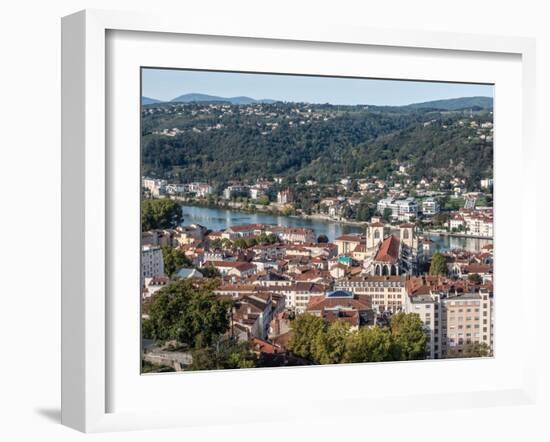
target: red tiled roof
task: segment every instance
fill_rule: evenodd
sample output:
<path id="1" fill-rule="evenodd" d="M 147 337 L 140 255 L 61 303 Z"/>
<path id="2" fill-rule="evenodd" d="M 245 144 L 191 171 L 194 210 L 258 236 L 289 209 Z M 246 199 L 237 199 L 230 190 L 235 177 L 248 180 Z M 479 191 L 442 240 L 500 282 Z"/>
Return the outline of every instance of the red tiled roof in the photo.
<path id="1" fill-rule="evenodd" d="M 360 326 L 360 318 L 359 313 L 356 309 L 352 311 L 339 311 L 337 312 L 333 311 L 329 311 L 323 312 L 323 318 L 329 322 L 334 322 L 338 321 L 340 322 L 347 323 L 351 326 Z"/>
<path id="2" fill-rule="evenodd" d="M 246 225 L 242 225 L 232 226 L 227 229 L 236 232 L 250 231 L 257 230 L 263 230 L 266 226 L 262 224 L 250 224 Z"/>
<path id="3" fill-rule="evenodd" d="M 384 224 L 379 222 L 374 222 L 376 223 L 372 223 L 371 222 L 370 227 L 384 227 Z"/>
<path id="4" fill-rule="evenodd" d="M 307 311 L 323 311 L 326 309 L 333 309 L 340 307 L 343 309 L 351 309 L 360 311 L 364 310 L 368 310 L 372 307 L 370 301 L 365 297 L 359 298 L 357 295 L 350 299 L 338 298 L 328 298 L 322 295 L 323 296 L 311 296 L 307 306 Z"/>
<path id="5" fill-rule="evenodd" d="M 483 264 L 473 263 L 464 267 L 464 271 L 468 273 L 492 273 L 492 267 L 491 265 Z"/>
<path id="6" fill-rule="evenodd" d="M 236 268 L 237 270 L 244 271 L 254 269 L 255 265 L 247 262 L 239 261 L 208 261 L 203 265 L 208 266 L 220 267 L 231 268 Z"/>
<path id="7" fill-rule="evenodd" d="M 365 253 L 366 251 L 366 244 L 363 242 L 361 242 L 361 243 L 357 245 L 353 251 L 355 253 Z"/>
<path id="8" fill-rule="evenodd" d="M 342 241 L 359 242 L 363 240 L 364 238 L 360 235 L 342 235 L 335 239 L 335 241 Z"/>
<path id="9" fill-rule="evenodd" d="M 391 235 L 382 242 L 382 243 L 375 257 L 375 261 L 389 262 L 394 263 L 399 260 L 399 247 L 400 241 L 395 236 Z"/>

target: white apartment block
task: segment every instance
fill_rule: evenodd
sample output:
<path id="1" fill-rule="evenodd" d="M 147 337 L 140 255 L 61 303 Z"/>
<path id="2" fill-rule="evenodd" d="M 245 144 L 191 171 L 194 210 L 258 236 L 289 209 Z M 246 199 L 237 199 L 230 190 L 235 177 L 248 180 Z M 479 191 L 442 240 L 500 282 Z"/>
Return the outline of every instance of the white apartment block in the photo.
<path id="1" fill-rule="evenodd" d="M 413 218 L 416 218 L 418 215 L 418 205 L 414 197 L 409 197 L 405 199 L 400 200 L 390 197 L 379 200 L 377 204 L 377 209 L 380 214 L 383 214 L 385 209 L 391 209 L 391 218 L 401 221 L 409 221 Z"/>
<path id="2" fill-rule="evenodd" d="M 211 186 L 209 184 L 200 182 L 199 182 L 188 183 L 187 188 L 188 192 L 194 193 L 199 197 L 206 197 L 211 194 L 213 190 Z"/>
<path id="3" fill-rule="evenodd" d="M 153 197 L 158 197 L 164 193 L 167 182 L 166 180 L 149 178 L 144 177 L 142 180 L 142 186 L 148 190 Z"/>
<path id="4" fill-rule="evenodd" d="M 454 216 L 450 221 L 449 225 L 451 229 L 458 229 L 462 226 L 468 234 L 476 236 L 492 238 L 493 236 L 493 220 L 492 211 L 471 211 L 467 212 L 462 212 Z"/>
<path id="5" fill-rule="evenodd" d="M 151 278 L 164 275 L 164 265 L 162 251 L 160 247 L 156 246 L 147 245 L 143 245 L 141 255 L 141 276 L 142 288 L 146 277 L 147 278 Z"/>
<path id="6" fill-rule="evenodd" d="M 440 207 L 439 203 L 436 199 L 432 198 L 428 198 L 422 202 L 422 211 L 424 215 L 431 216 L 438 214 L 440 211 Z"/>
<path id="7" fill-rule="evenodd" d="M 320 284 L 305 282 L 297 282 L 290 285 L 273 288 L 278 293 L 284 294 L 285 298 L 285 306 L 298 314 L 302 314 L 306 311 L 310 298 L 313 296 L 325 295 L 326 291 L 326 287 Z"/>
<path id="8" fill-rule="evenodd" d="M 424 324 L 429 346 L 429 357 L 434 359 L 445 358 L 451 352 L 460 353 L 466 345 L 474 343 L 485 343 L 492 352 L 494 335 L 493 328 L 494 321 L 493 296 L 486 290 L 482 289 L 478 292 L 466 293 L 440 293 L 432 292 L 407 298 L 405 312 L 410 313 L 417 313 Z"/>

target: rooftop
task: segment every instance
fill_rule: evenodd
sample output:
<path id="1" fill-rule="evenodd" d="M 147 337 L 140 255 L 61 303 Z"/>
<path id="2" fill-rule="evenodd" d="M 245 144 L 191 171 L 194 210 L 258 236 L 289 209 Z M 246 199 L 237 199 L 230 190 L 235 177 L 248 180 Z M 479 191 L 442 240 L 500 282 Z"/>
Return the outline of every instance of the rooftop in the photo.
<path id="1" fill-rule="evenodd" d="M 375 257 L 375 261 L 387 262 L 394 263 L 399 260 L 399 249 L 400 243 L 399 239 L 392 235 L 389 235 L 382 243 Z"/>

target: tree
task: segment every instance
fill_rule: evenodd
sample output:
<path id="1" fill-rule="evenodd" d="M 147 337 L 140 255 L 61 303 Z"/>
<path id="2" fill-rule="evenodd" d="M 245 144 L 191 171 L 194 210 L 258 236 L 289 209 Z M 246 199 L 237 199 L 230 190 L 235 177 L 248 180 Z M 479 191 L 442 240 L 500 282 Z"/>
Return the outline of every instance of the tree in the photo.
<path id="1" fill-rule="evenodd" d="M 245 239 L 243 238 L 237 238 L 233 243 L 235 247 L 242 249 L 246 249 L 247 247 L 247 243 Z"/>
<path id="2" fill-rule="evenodd" d="M 205 266 L 199 269 L 202 275 L 206 278 L 217 278 L 221 277 L 221 274 L 217 268 L 213 266 Z"/>
<path id="3" fill-rule="evenodd" d="M 480 285 L 483 281 L 482 277 L 478 274 L 477 273 L 473 273 L 468 275 L 468 281 L 472 282 L 473 284 Z"/>
<path id="4" fill-rule="evenodd" d="M 439 275 L 446 276 L 448 273 L 448 271 L 445 257 L 441 253 L 437 252 L 433 254 L 429 271 L 429 275 Z"/>
<path id="5" fill-rule="evenodd" d="M 379 362 L 392 360 L 392 341 L 389 329 L 376 326 L 371 328 L 361 328 L 350 336 L 347 341 L 344 362 L 348 363 L 367 362 Z"/>
<path id="6" fill-rule="evenodd" d="M 188 259 L 184 252 L 178 249 L 166 246 L 162 247 L 162 251 L 164 263 L 164 271 L 167 276 L 172 277 L 175 272 L 182 267 L 188 267 L 192 266 L 192 262 Z"/>
<path id="7" fill-rule="evenodd" d="M 454 348 L 449 350 L 447 356 L 449 358 L 468 358 L 485 357 L 490 356 L 490 348 L 486 343 L 472 342 L 464 345 L 461 352 Z"/>
<path id="8" fill-rule="evenodd" d="M 263 205 L 269 205 L 270 203 L 268 196 L 264 196 L 266 195 L 262 196 L 258 199 L 258 204 Z"/>
<path id="9" fill-rule="evenodd" d="M 227 238 L 223 238 L 221 242 L 222 248 L 227 249 L 232 248 L 233 246 L 233 244 L 231 240 Z"/>
<path id="10" fill-rule="evenodd" d="M 214 240 L 210 242 L 209 247 L 213 250 L 222 248 L 222 241 L 219 239 L 214 239 Z"/>
<path id="11" fill-rule="evenodd" d="M 400 312 L 392 316 L 390 325 L 393 351 L 393 358 L 396 360 L 412 360 L 425 359 L 427 352 L 427 341 L 422 322 L 419 315 L 415 313 L 404 313 Z"/>
<path id="12" fill-rule="evenodd" d="M 183 217 L 181 206 L 176 202 L 167 198 L 161 199 L 147 199 L 142 201 L 141 212 L 141 219 L 142 231 L 147 231 L 153 229 L 157 229 L 174 228 L 181 224 Z"/>
<path id="13" fill-rule="evenodd" d="M 323 318 L 306 313 L 305 313 L 298 316 L 291 324 L 291 336 L 288 347 L 293 353 L 300 357 L 314 361 L 315 359 L 314 355 L 315 351 L 315 344 L 318 334 L 325 332 L 327 325 Z"/>
<path id="14" fill-rule="evenodd" d="M 329 238 L 326 235 L 322 234 L 318 236 L 317 241 L 317 242 L 321 244 L 322 243 L 327 243 L 329 242 Z"/>
<path id="15" fill-rule="evenodd" d="M 314 340 L 312 348 L 314 361 L 319 364 L 331 364 L 342 363 L 346 349 L 346 343 L 350 330 L 348 323 L 337 321 L 329 325 L 325 332 L 321 332 L 317 334 Z"/>
<path id="16" fill-rule="evenodd" d="M 160 341 L 175 340 L 193 347 L 198 348 L 209 346 L 212 342 L 215 336 L 225 333 L 229 327 L 231 300 L 219 300 L 212 292 L 213 286 L 209 285 L 199 288 L 194 287 L 190 280 L 178 280 L 163 288 L 157 292 L 149 308 L 149 320 L 146 329 L 152 338 Z"/>
<path id="17" fill-rule="evenodd" d="M 257 243 L 257 242 L 256 238 L 252 237 L 253 238 L 247 238 L 246 241 L 246 247 L 249 248 L 254 247 Z"/>
<path id="18" fill-rule="evenodd" d="M 386 222 L 390 222 L 391 220 L 392 213 L 393 213 L 391 209 L 387 208 L 384 208 L 382 215 L 382 217 Z"/>
<path id="19" fill-rule="evenodd" d="M 239 343 L 236 339 L 219 336 L 214 338 L 212 345 L 208 347 L 195 349 L 192 353 L 192 362 L 189 368 L 191 370 L 205 370 L 226 369 L 249 368 L 255 367 L 257 358 L 248 348 L 248 343 Z"/>

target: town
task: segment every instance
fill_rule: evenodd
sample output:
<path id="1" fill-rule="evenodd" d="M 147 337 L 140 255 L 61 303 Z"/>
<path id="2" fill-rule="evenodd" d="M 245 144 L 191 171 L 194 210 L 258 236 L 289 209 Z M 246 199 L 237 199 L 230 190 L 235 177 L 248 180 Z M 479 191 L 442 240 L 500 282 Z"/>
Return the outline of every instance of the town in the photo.
<path id="1" fill-rule="evenodd" d="M 390 349 L 379 359 L 356 351 L 354 356 L 327 357 L 321 350 L 305 349 L 298 342 L 319 340 L 318 335 L 311 335 L 312 322 L 319 321 L 328 334 L 334 328 L 351 335 L 370 330 L 389 330 L 397 315 L 413 315 L 422 331 L 422 349 L 399 359 L 435 359 L 457 357 L 490 356 L 493 350 L 493 248 L 490 242 L 479 251 L 456 250 L 436 251 L 433 242 L 416 221 L 434 217 L 440 213 L 437 200 L 430 196 L 419 208 L 415 199 L 396 200 L 386 197 L 380 201 L 368 223 L 364 223 L 364 233 L 343 235 L 331 241 L 310 229 L 268 224 L 233 225 L 217 232 L 196 224 L 144 230 L 142 234 L 142 313 L 144 336 L 143 361 L 150 372 L 159 371 L 301 365 L 329 363 L 394 360 Z M 162 333 L 160 324 L 171 314 L 160 307 L 162 294 L 169 296 L 172 290 L 188 293 L 200 292 L 226 302 L 220 320 L 224 325 L 215 339 L 222 339 L 242 360 L 236 365 L 214 365 L 215 356 L 206 357 L 174 334 Z M 492 237 L 492 209 L 476 206 L 452 211 L 443 227 L 448 231 L 474 234 L 485 238 Z M 181 212 L 177 198 L 170 198 L 169 185 L 157 180 L 143 180 L 145 194 L 157 197 L 145 200 L 144 204 L 171 204 Z M 157 194 L 152 182 L 166 187 Z M 197 183 L 187 189 L 201 189 Z M 213 340 L 205 348 L 213 348 Z"/>
<path id="2" fill-rule="evenodd" d="M 375 178 L 354 180 L 346 177 L 333 186 L 322 186 L 311 180 L 304 183 L 305 189 L 298 183 L 288 184 L 288 180 L 276 177 L 272 180 L 262 179 L 251 185 L 241 183 L 229 185 L 216 194 L 213 186 L 205 182 L 179 183 L 170 183 L 166 180 L 143 177 L 142 186 L 147 196 L 152 198 L 167 197 L 188 204 L 282 215 L 292 215 L 348 223 L 362 223 L 378 213 L 386 223 L 413 222 L 420 230 L 480 238 L 493 238 L 493 220 L 492 197 L 493 179 L 486 178 L 479 181 L 479 191 L 467 191 L 464 179 L 421 179 L 418 183 L 411 179 L 397 180 L 392 176 L 385 180 Z M 308 195 L 309 206 L 305 208 L 298 201 Z M 401 165 L 398 177 L 406 176 L 406 168 Z M 332 195 L 322 197 L 323 193 Z"/>
<path id="3" fill-rule="evenodd" d="M 141 255 L 142 373 L 460 358 L 494 356 L 493 236 L 493 129 L 492 98 L 482 97 L 450 100 L 421 107 L 341 105 L 249 100 L 234 103 L 219 97 L 208 97 L 209 101 L 196 102 L 198 94 L 190 94 L 185 102 L 147 102 L 142 106 Z"/>

